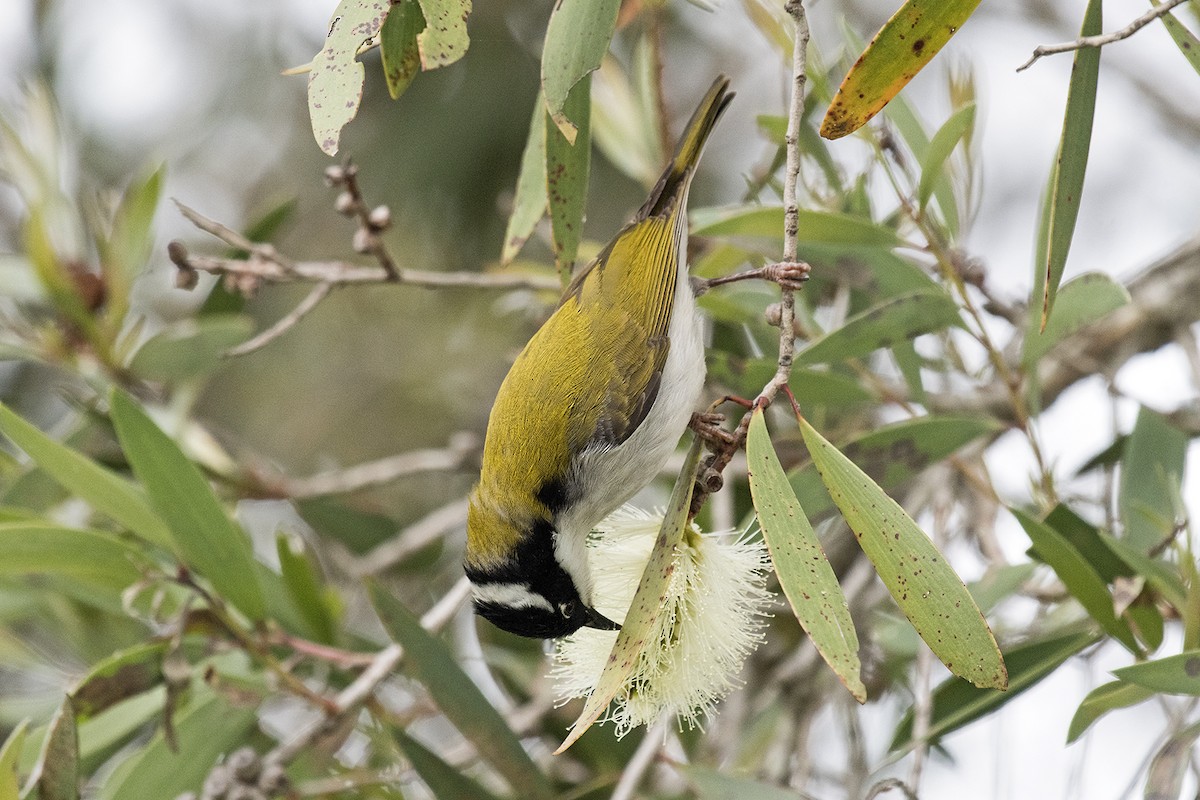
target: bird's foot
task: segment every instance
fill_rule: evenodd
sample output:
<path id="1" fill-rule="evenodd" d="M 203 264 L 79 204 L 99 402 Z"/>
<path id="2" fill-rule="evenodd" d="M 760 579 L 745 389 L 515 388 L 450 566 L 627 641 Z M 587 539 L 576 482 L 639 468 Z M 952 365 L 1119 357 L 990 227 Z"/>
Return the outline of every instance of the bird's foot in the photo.
<path id="1" fill-rule="evenodd" d="M 728 447 L 734 442 L 733 434 L 721 427 L 725 420 L 725 416 L 719 413 L 709 411 L 693 413 L 688 425 L 703 441 L 718 447 Z"/>

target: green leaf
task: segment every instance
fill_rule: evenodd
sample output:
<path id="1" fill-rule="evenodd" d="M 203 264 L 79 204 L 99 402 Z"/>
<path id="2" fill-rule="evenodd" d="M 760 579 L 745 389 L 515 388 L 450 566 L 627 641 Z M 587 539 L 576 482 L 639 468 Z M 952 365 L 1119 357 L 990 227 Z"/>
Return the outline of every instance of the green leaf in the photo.
<path id="1" fill-rule="evenodd" d="M 624 174 L 648 188 L 653 186 L 658 177 L 665 159 L 656 124 L 657 109 L 654 103 L 641 95 L 615 57 L 606 56 L 592 78 L 592 134 L 597 147 L 612 164 Z M 640 65 L 639 56 L 648 49 L 646 34 L 639 38 L 633 70 Z"/>
<path id="2" fill-rule="evenodd" d="M 330 645 L 334 642 L 337 626 L 325 597 L 319 572 L 308 553 L 303 540 L 298 537 L 280 533 L 276 537 L 276 547 L 281 569 L 283 582 L 290 598 L 306 624 L 311 628 L 317 640 Z"/>
<path id="3" fill-rule="evenodd" d="M 998 709 L 1055 671 L 1069 658 L 1095 642 L 1097 637 L 1088 633 L 1066 633 L 1019 645 L 1004 652 L 1004 661 L 1010 671 L 1007 691 L 977 688 L 960 678 L 952 678 L 939 685 L 932 694 L 932 710 L 928 740 L 934 741 Z M 912 746 L 913 713 L 911 708 L 898 724 L 889 748 L 894 751 Z"/>
<path id="4" fill-rule="evenodd" d="M 874 398 L 855 378 L 836 372 L 826 370 L 795 368 L 789 377 L 789 384 L 799 404 L 804 407 L 817 406 L 828 406 L 841 408 L 870 401 Z M 756 394 L 777 371 L 776 358 L 742 359 L 723 351 L 711 350 L 707 353 L 709 377 L 741 396 Z"/>
<path id="5" fill-rule="evenodd" d="M 1026 369 L 1032 369 L 1040 359 L 1062 340 L 1091 324 L 1103 318 L 1116 309 L 1130 302 L 1128 290 L 1108 276 L 1101 273 L 1086 273 L 1065 284 L 1059 292 L 1056 302 L 1056 313 L 1050 319 L 1043 331 L 1029 330 L 1025 337 L 1022 361 Z"/>
<path id="6" fill-rule="evenodd" d="M 1147 770 L 1147 778 L 1143 797 L 1147 800 L 1174 800 L 1182 796 L 1184 778 L 1192 764 L 1193 748 L 1200 735 L 1200 721 L 1194 723 L 1172 734 L 1153 757 Z"/>
<path id="7" fill-rule="evenodd" d="M 1148 585 L 1160 594 L 1177 610 L 1182 612 L 1187 604 L 1187 591 L 1177 571 L 1166 564 L 1147 555 L 1126 540 L 1105 535 L 1104 540 L 1106 545 L 1137 574 L 1144 577 Z"/>
<path id="8" fill-rule="evenodd" d="M 71 529 L 46 522 L 36 523 L 11 522 L 0 524 L 0 577 L 32 574 L 58 576 L 117 593 L 141 579 L 141 574 L 135 565 L 141 558 L 137 549 L 117 536 L 97 531 Z"/>
<path id="9" fill-rule="evenodd" d="M 1055 165 L 1052 171 L 1045 262 L 1037 266 L 1035 285 L 1035 298 L 1041 305 L 1040 330 L 1045 330 L 1063 273 L 1075 227 L 1088 159 L 1094 116 L 1101 51 L 1100 47 L 1084 47 L 1076 51 L 1070 80 L 1062 134 Z M 1101 0 L 1089 0 L 1080 35 L 1085 37 L 1102 34 Z"/>
<path id="10" fill-rule="evenodd" d="M 1121 462 L 1119 489 L 1119 510 L 1125 527 L 1123 539 L 1143 553 L 1148 553 L 1175 532 L 1175 499 L 1179 493 L 1183 476 L 1189 437 L 1157 413 L 1143 407 L 1140 411 Z"/>
<path id="11" fill-rule="evenodd" d="M 1200 74 L 1200 40 L 1170 13 L 1166 13 L 1160 17 L 1169 34 L 1191 66 Z M 1157 6 L 1160 4 L 1155 0 L 1151 0 L 1151 5 Z"/>
<path id="12" fill-rule="evenodd" d="M 1140 686 L 1153 691 L 1167 694 L 1200 696 L 1200 650 L 1190 650 L 1176 655 L 1113 670 L 1112 674 L 1120 680 Z"/>
<path id="13" fill-rule="evenodd" d="M 699 208 L 691 211 L 689 217 L 692 235 L 737 238 L 766 238 L 776 242 L 782 237 L 784 214 L 782 206 L 745 205 L 740 206 Z M 892 229 L 858 216 L 826 211 L 800 210 L 799 215 L 798 241 L 850 244 L 889 248 L 898 246 L 903 243 Z"/>
<path id="14" fill-rule="evenodd" d="M 980 417 L 926 416 L 887 425 L 841 445 L 841 451 L 864 471 L 886 491 L 894 490 L 970 442 L 982 436 L 998 432 L 1001 428 L 996 422 Z M 800 502 L 811 519 L 821 516 L 833 509 L 832 501 L 811 461 L 790 472 L 789 478 Z"/>
<path id="15" fill-rule="evenodd" d="M 187 791 L 198 791 L 206 776 L 220 757 L 241 745 L 257 728 L 256 709 L 233 706 L 210 689 L 199 685 L 194 690 L 191 702 L 175 714 L 174 725 L 178 748 L 173 750 L 160 729 L 147 744 L 119 765 L 99 789 L 99 800 L 127 800 L 131 798 L 173 798 Z"/>
<path id="16" fill-rule="evenodd" d="M 981 0 L 908 0 L 881 28 L 844 78 L 821 124 L 821 135 L 829 139 L 836 139 L 854 132 L 868 121 L 922 69 L 971 15 Z"/>
<path id="17" fill-rule="evenodd" d="M 1102 535 L 1098 529 L 1082 518 L 1064 503 L 1059 503 L 1043 520 L 1044 524 L 1052 528 L 1084 558 L 1106 584 L 1110 584 L 1119 576 L 1131 576 L 1134 571 L 1108 546 L 1113 537 Z M 1044 561 L 1040 554 L 1035 555 Z"/>
<path id="18" fill-rule="evenodd" d="M 1092 690 L 1079 705 L 1070 723 L 1067 738 L 1067 744 L 1073 743 L 1100 718 L 1111 711 L 1136 705 L 1155 696 L 1154 692 L 1138 685 L 1121 681 L 1112 681 Z"/>
<path id="19" fill-rule="evenodd" d="M 934 136 L 921 163 L 921 174 L 917 194 L 920 209 L 924 209 L 933 195 L 937 182 L 944 174 L 944 166 L 955 148 L 962 141 L 965 147 L 970 147 L 970 137 L 974 127 L 976 112 L 975 104 L 971 103 L 956 111 L 943 125 Z"/>
<path id="20" fill-rule="evenodd" d="M 392 100 L 398 99 L 409 86 L 421 70 L 421 61 L 417 35 L 426 28 L 426 22 L 418 0 L 401 0 L 392 5 L 382 26 L 380 42 L 381 61 L 388 90 Z"/>
<path id="21" fill-rule="evenodd" d="M 25 718 L 10 733 L 0 749 L 0 800 L 19 800 L 19 776 L 18 763 L 23 747 L 29 720 Z"/>
<path id="22" fill-rule="evenodd" d="M 677 548 L 681 542 L 687 525 L 696 469 L 699 463 L 701 448 L 700 438 L 694 437 L 675 483 L 658 535 L 630 606 L 607 661 L 579 716 L 572 725 L 568 735 L 555 753 L 562 753 L 591 727 L 626 683 L 645 648 L 650 642 L 650 635 L 661 609 L 660 598 L 664 596 L 674 568 Z"/>
<path id="23" fill-rule="evenodd" d="M 154 239 L 152 225 L 160 196 L 165 167 L 161 165 L 143 178 L 134 180 L 127 188 L 114 214 L 110 231 L 97 243 L 100 263 L 107 290 L 105 315 L 109 329 L 118 331 L 127 312 L 133 280 L 144 268 L 150 256 Z"/>
<path id="24" fill-rule="evenodd" d="M 472 10 L 472 0 L 418 0 L 427 24 L 424 31 L 418 35 L 417 40 L 423 69 L 429 70 L 453 64 L 464 56 L 469 46 L 469 37 L 466 24 L 467 19 Z"/>
<path id="25" fill-rule="evenodd" d="M 832 568 L 788 481 L 770 440 L 761 408 L 755 408 L 749 428 L 746 446 L 750 488 L 756 513 L 782 589 L 796 617 L 819 652 L 853 696 L 862 704 L 867 700 L 867 694 L 860 675 L 859 644 L 847 602 Z"/>
<path id="26" fill-rule="evenodd" d="M 547 119 L 542 96 L 540 92 L 535 102 L 527 141 L 523 153 L 513 201 L 513 209 L 508 222 L 500 259 L 502 264 L 511 263 L 532 234 L 537 224 L 547 212 L 547 170 L 546 133 Z"/>
<path id="27" fill-rule="evenodd" d="M 454 655 L 445 644 L 422 628 L 419 620 L 397 600 L 373 582 L 368 587 L 371 601 L 390 637 L 405 648 L 404 668 L 408 675 L 425 687 L 435 704 L 513 788 L 538 799 L 551 796 L 550 783 L 533 762 L 504 720 L 457 663 Z"/>
<path id="28" fill-rule="evenodd" d="M 699 800 L 730 800 L 735 797 L 739 800 L 801 800 L 802 795 L 775 785 L 759 782 L 749 778 L 726 775 L 710 768 L 681 764 L 675 766 L 694 789 Z"/>
<path id="29" fill-rule="evenodd" d="M 886 300 L 873 307 L 852 316 L 840 327 L 810 342 L 807 347 L 796 355 L 795 363 L 801 365 L 833 362 L 866 356 L 878 349 L 909 340 L 918 335 L 939 331 L 953 325 L 961 326 L 958 307 L 952 299 L 942 290 L 915 292 Z"/>
<path id="30" fill-rule="evenodd" d="M 453 767 L 440 758 L 437 754 L 398 728 L 392 728 L 392 735 L 417 774 L 437 800 L 464 800 L 468 798 L 480 800 L 494 800 L 495 795 L 486 790 L 457 767 Z"/>
<path id="31" fill-rule="evenodd" d="M 249 317 L 241 315 L 212 315 L 185 319 L 169 326 L 145 342 L 133 357 L 128 369 L 136 375 L 152 381 L 173 382 L 203 376 L 215 370 L 222 360 L 226 351 L 247 339 L 253 331 L 253 324 Z"/>
<path id="32" fill-rule="evenodd" d="M 161 641 L 153 641 L 139 644 L 117 652 L 95 664 L 77 684 L 70 694 L 77 719 L 81 723 L 124 700 L 152 689 L 163 682 L 162 661 L 167 644 Z"/>
<path id="33" fill-rule="evenodd" d="M 341 0 L 333 14 L 323 49 L 312 59 L 308 85 L 308 104 L 313 134 L 322 151 L 331 157 L 337 153 L 342 128 L 356 116 L 361 102 L 364 82 L 364 67 L 357 59 L 358 48 L 378 33 L 390 6 L 384 3 L 355 0 Z"/>
<path id="34" fill-rule="evenodd" d="M 982 688 L 1005 688 L 1009 682 L 1004 662 L 991 630 L 960 578 L 933 544 L 894 500 L 802 418 L 800 422 L 802 435 L 823 482 L 894 600 L 925 642 L 951 672 Z"/>
<path id="35" fill-rule="evenodd" d="M 577 125 L 577 136 L 568 141 L 548 116 L 546 120 L 546 191 L 552 231 L 552 242 L 558 269 L 564 285 L 569 281 L 581 238 L 589 175 L 591 146 L 589 121 L 590 115 L 590 78 L 585 77 L 576 84 L 563 108 L 571 113 Z"/>
<path id="36" fill-rule="evenodd" d="M 65 697 L 51 722 L 37 762 L 29 782 L 37 787 L 39 800 L 79 800 L 79 742 L 73 706 L 70 697 Z"/>
<path id="37" fill-rule="evenodd" d="M 1028 534 L 1039 555 L 1056 573 L 1070 594 L 1077 599 L 1094 621 L 1111 636 L 1119 641 L 1135 655 L 1141 654 L 1141 650 L 1127 622 L 1115 615 L 1113 598 L 1108 589 L 1105 581 L 1096 570 L 1058 531 L 1015 508 L 1010 510 Z"/>
<path id="38" fill-rule="evenodd" d="M 83 455 L 56 441 L 0 404 L 0 430 L 31 457 L 39 467 L 70 492 L 80 497 L 101 513 L 109 517 L 149 543 L 168 548 L 173 546 L 169 530 L 157 515 L 140 489 Z"/>
<path id="39" fill-rule="evenodd" d="M 186 563 L 210 581 L 219 594 L 253 620 L 262 619 L 265 611 L 264 597 L 254 567 L 254 558 L 248 538 L 226 513 L 199 468 L 186 457 L 176 444 L 154 423 L 131 397 L 122 391 L 114 390 L 110 395 L 111 414 L 122 448 L 136 475 L 146 488 L 151 501 L 167 524 Z"/>
<path id="40" fill-rule="evenodd" d="M 615 31 L 620 1 L 616 0 L 558 0 L 551 14 L 542 55 L 541 80 L 547 111 L 556 127 L 569 144 L 575 144 L 578 133 L 588 127 L 587 110 L 570 99 L 583 79 L 599 67 Z"/>

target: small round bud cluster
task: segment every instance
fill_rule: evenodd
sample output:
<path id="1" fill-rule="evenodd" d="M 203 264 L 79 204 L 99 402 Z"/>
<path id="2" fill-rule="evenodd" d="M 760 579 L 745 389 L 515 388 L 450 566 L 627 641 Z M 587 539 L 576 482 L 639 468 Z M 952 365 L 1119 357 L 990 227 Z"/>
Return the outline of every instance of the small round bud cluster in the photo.
<path id="1" fill-rule="evenodd" d="M 224 762 L 214 766 L 206 778 L 200 793 L 188 792 L 180 795 L 174 800 L 269 800 L 278 796 L 287 789 L 288 783 L 284 769 L 281 765 L 274 763 L 265 763 L 251 747 L 245 747 L 231 753 Z"/>
<path id="2" fill-rule="evenodd" d="M 188 254 L 184 245 L 179 240 L 173 240 L 167 244 L 168 257 L 177 268 L 175 279 L 175 286 L 180 289 L 189 290 L 194 289 L 198 282 L 198 272 L 188 262 Z"/>

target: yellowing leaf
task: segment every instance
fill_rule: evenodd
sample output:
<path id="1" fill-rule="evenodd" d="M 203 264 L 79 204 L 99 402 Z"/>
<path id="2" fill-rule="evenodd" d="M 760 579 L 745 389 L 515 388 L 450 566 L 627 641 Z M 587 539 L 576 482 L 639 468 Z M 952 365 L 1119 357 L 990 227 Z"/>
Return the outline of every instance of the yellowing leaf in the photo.
<path id="1" fill-rule="evenodd" d="M 620 0 L 558 0 L 549 20 L 542 57 L 541 80 L 548 112 L 567 143 L 574 144 L 578 130 L 586 123 L 586 119 L 581 121 L 578 109 L 568 108 L 568 102 L 573 90 L 585 76 L 599 67 L 615 31 Z"/>
<path id="2" fill-rule="evenodd" d="M 837 139 L 854 132 L 880 111 L 933 57 L 970 16 L 981 0 L 908 0 L 879 31 L 847 74 L 832 101 L 821 126 L 820 134 L 827 139 Z"/>
<path id="3" fill-rule="evenodd" d="M 357 59 L 357 52 L 362 44 L 377 34 L 390 7 L 386 0 L 342 0 L 335 11 L 323 49 L 314 57 L 308 83 L 308 100 L 312 129 L 316 140 L 322 151 L 331 156 L 337 153 L 342 128 L 356 116 L 362 96 L 364 77 L 364 67 Z"/>
<path id="4" fill-rule="evenodd" d="M 424 31 L 416 36 L 422 68 L 428 70 L 449 65 L 461 59 L 467 50 L 469 43 L 466 21 L 472 10 L 472 0 L 419 0 L 422 13 L 427 24 Z"/>

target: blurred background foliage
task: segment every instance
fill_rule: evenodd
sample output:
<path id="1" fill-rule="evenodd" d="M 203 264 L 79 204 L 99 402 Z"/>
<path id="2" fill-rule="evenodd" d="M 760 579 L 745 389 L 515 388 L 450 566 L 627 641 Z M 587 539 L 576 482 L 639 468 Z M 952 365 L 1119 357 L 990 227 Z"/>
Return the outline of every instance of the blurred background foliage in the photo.
<path id="1" fill-rule="evenodd" d="M 279 75 L 320 51 L 333 4 L 44 0 L 0 9 L 0 393 L 5 447 L 0 471 L 0 797 L 117 797 L 231 796 L 227 784 L 247 784 L 266 797 L 535 796 L 861 797 L 916 785 L 928 760 L 922 796 L 1086 794 L 1086 786 L 1126 785 L 1157 798 L 1193 791 L 1200 597 L 1188 517 L 1198 483 L 1185 467 L 1200 376 L 1195 337 L 1200 264 L 1194 208 L 1200 176 L 1197 73 L 1157 24 L 1106 50 L 1088 180 L 1067 278 L 1045 338 L 1027 338 L 1041 197 L 1060 136 L 1071 55 L 1048 58 L 1018 78 L 1009 74 L 1036 45 L 1075 37 L 1085 4 L 1018 3 L 1013 9 L 981 8 L 943 56 L 857 137 L 828 145 L 815 132 L 840 77 L 895 3 L 815 3 L 802 162 L 801 256 L 815 267 L 798 309 L 802 351 L 792 385 L 810 420 L 907 507 L 950 557 L 998 633 L 1013 684 L 1006 695 L 972 689 L 936 668 L 838 521 L 787 415 L 771 418 L 775 447 L 843 582 L 862 637 L 869 705 L 854 707 L 782 606 L 737 691 L 705 730 L 613 736 L 595 728 L 566 756 L 550 757 L 576 707 L 554 708 L 541 646 L 477 625 L 461 599 L 462 523 L 490 401 L 512 358 L 553 304 L 553 291 L 375 285 L 340 287 L 284 335 L 246 356 L 222 354 L 294 309 L 309 287 L 258 283 L 248 297 L 206 274 L 184 292 L 165 244 L 180 238 L 194 254 L 239 255 L 183 220 L 169 197 L 302 261 L 353 260 L 355 222 L 337 214 L 305 111 L 305 78 Z M 730 73 L 739 96 L 715 136 L 692 196 L 695 272 L 711 277 L 779 258 L 783 125 L 790 77 L 791 27 L 781 8 L 763 0 L 708 4 L 623 2 L 610 58 L 593 78 L 593 152 L 581 254 L 593 254 L 640 203 L 663 147 L 715 74 Z M 420 75 L 397 102 L 389 99 L 376 50 L 368 51 L 361 113 L 343 132 L 339 153 L 353 156 L 364 201 L 391 209 L 383 240 L 402 268 L 554 278 L 553 240 L 544 221 L 514 265 L 498 265 L 536 95 L 550 2 L 493 2 L 472 9 L 466 58 Z M 754 395 L 774 370 L 773 287 L 739 284 L 704 296 L 712 327 L 709 392 Z M 750 494 L 736 464 L 701 519 L 717 530 L 751 521 Z M 389 635 L 405 646 L 403 671 L 370 698 L 340 696 L 387 647 Z M 1124 2 L 1110 8 L 1108 30 L 1145 10 Z M 667 481 L 646 490 L 644 505 L 665 500 Z M 1135 724 L 1090 726 L 1109 710 Z M 1194 32 L 1195 1 L 1175 13 Z"/>

